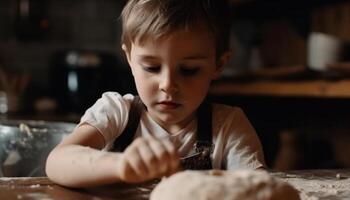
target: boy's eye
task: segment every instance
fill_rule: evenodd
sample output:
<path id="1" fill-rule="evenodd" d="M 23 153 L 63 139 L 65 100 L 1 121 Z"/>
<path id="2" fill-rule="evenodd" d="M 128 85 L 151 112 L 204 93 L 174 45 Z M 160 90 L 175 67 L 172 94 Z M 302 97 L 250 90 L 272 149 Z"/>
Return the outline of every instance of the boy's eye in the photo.
<path id="1" fill-rule="evenodd" d="M 196 75 L 199 71 L 200 69 L 199 68 L 195 68 L 181 67 L 180 70 L 181 74 L 185 76 L 191 76 Z"/>
<path id="2" fill-rule="evenodd" d="M 156 73 L 160 71 L 160 67 L 158 66 L 144 66 L 143 69 L 148 72 L 155 73 Z"/>

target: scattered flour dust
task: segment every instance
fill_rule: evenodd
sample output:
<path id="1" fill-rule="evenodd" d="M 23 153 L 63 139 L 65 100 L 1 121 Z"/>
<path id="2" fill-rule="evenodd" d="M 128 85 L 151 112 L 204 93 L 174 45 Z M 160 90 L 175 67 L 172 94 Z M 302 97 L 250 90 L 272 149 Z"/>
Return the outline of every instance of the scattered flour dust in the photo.
<path id="1" fill-rule="evenodd" d="M 307 180 L 299 178 L 285 178 L 284 181 L 294 186 L 298 190 L 300 191 L 300 195 L 302 200 L 321 200 L 325 199 L 329 200 L 350 199 L 350 193 L 349 189 L 350 187 L 350 183 L 349 179 L 330 179 L 316 180 L 318 179 Z"/>
<path id="2" fill-rule="evenodd" d="M 26 193 L 28 194 L 18 195 L 17 194 L 17 199 L 28 199 L 43 200 L 53 200 L 49 195 L 42 193 Z"/>
<path id="3" fill-rule="evenodd" d="M 38 188 L 42 185 L 38 184 L 34 184 L 36 185 L 31 185 L 30 188 Z"/>

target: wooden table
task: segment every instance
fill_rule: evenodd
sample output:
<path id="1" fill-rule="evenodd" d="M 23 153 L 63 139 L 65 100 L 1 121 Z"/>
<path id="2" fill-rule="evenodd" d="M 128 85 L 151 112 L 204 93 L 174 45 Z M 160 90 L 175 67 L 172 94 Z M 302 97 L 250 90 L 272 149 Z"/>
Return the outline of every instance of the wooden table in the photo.
<path id="1" fill-rule="evenodd" d="M 155 186 L 157 182 L 153 182 L 137 185 L 116 184 L 100 187 L 96 187 L 88 189 L 72 189 L 60 186 L 52 182 L 46 177 L 36 177 L 28 178 L 25 177 L 21 178 L 0 178 L 0 200 L 14 200 L 18 199 L 25 200 L 113 200 L 147 200 L 151 191 Z"/>
<path id="2" fill-rule="evenodd" d="M 57 185 L 53 183 L 45 177 L 38 178 L 0 178 L 0 200 L 7 200 L 21 199 L 26 200 L 108 200 L 147 200 L 151 191 L 155 187 L 157 182 L 152 182 L 139 185 L 135 185 L 117 184 L 82 190 L 70 189 Z M 301 196 L 303 200 L 321 200 L 325 199 L 330 200 L 341 200 L 350 199 L 350 169 L 348 170 L 321 170 L 303 171 L 281 172 L 271 172 L 272 175 L 281 179 L 291 184 L 301 192 Z"/>
<path id="3" fill-rule="evenodd" d="M 299 192 L 302 200 L 350 200 L 350 169 L 345 170 L 307 170 L 303 171 L 279 172 L 272 172 L 271 174 L 276 177 L 280 178 L 294 186 Z"/>

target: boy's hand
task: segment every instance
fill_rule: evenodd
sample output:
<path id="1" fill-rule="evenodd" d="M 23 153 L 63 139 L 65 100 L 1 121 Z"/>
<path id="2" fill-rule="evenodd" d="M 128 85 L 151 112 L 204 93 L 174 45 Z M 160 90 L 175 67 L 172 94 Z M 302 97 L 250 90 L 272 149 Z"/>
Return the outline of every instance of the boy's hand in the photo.
<path id="1" fill-rule="evenodd" d="M 152 138 L 137 138 L 124 152 L 121 157 L 120 162 L 118 162 L 117 171 L 119 177 L 122 181 L 132 183 L 136 183 L 145 181 L 164 176 L 170 175 L 178 171 L 179 167 L 179 157 L 176 150 L 174 146 L 171 142 L 167 140 L 163 140 Z"/>

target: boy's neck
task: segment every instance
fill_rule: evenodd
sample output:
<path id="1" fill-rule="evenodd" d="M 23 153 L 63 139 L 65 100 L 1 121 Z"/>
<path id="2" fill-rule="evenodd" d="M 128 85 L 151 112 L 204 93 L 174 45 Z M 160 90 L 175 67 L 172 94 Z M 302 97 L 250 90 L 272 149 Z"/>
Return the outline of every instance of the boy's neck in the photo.
<path id="1" fill-rule="evenodd" d="M 195 112 L 180 122 L 171 124 L 168 124 L 158 120 L 153 117 L 152 116 L 149 112 L 146 111 L 147 115 L 160 126 L 167 131 L 170 135 L 174 135 L 178 133 L 190 124 L 195 118 L 196 117 Z"/>

